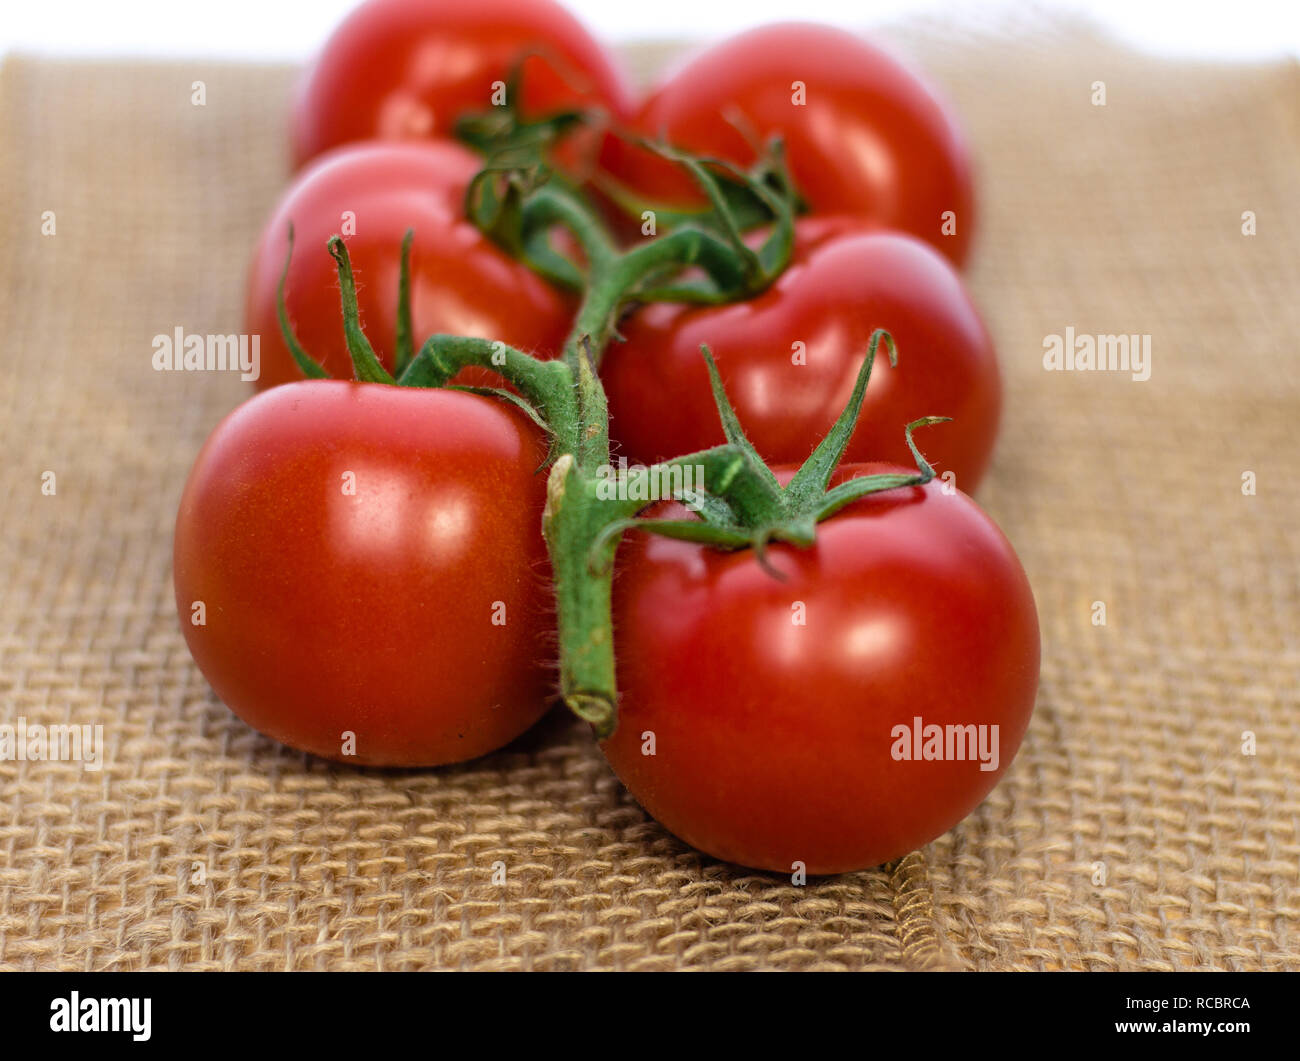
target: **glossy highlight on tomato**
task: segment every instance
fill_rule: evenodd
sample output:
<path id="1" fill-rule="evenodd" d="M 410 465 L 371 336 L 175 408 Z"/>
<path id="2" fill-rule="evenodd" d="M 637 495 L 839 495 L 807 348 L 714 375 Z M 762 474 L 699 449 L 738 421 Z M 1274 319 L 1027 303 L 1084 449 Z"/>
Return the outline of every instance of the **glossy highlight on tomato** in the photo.
<path id="1" fill-rule="evenodd" d="M 555 356 L 564 341 L 575 303 L 497 247 L 464 216 L 464 198 L 469 182 L 483 163 L 467 149 L 448 140 L 425 143 L 373 143 L 347 146 L 323 156 L 296 177 L 264 228 L 249 269 L 245 314 L 246 332 L 261 336 L 262 367 L 259 388 L 303 378 L 281 335 L 275 301 L 288 250 L 288 224 L 295 229 L 294 253 L 285 287 L 288 316 L 304 348 L 333 376 L 347 376 L 351 367 L 344 336 L 335 261 L 326 248 L 329 237 L 342 232 L 356 276 L 362 325 L 386 369 L 393 370 L 402 239 L 413 228 L 410 289 L 413 342 L 417 345 L 434 333 L 458 334 L 498 340 L 541 356 Z"/>
<path id="2" fill-rule="evenodd" d="M 460 116 L 490 110 L 496 93 L 524 54 L 522 111 L 527 116 L 539 116 L 578 106 L 600 106 L 620 118 L 630 109 L 629 92 L 621 72 L 610 57 L 575 18 L 552 0 L 473 0 L 467 3 L 438 0 L 367 0 L 334 31 L 301 83 L 293 112 L 292 137 L 294 164 L 299 166 L 328 149 L 354 140 L 450 138 Z"/>
<path id="3" fill-rule="evenodd" d="M 868 868 L 912 851 L 948 830 L 974 809 L 1006 770 L 1023 739 L 1034 704 L 1039 670 L 1039 630 L 1032 592 L 1012 547 L 990 518 L 968 497 L 934 479 L 925 485 L 868 495 L 819 525 L 813 547 L 768 546 L 766 561 L 785 577 L 775 578 L 759 564 L 753 550 L 725 552 L 682 541 L 636 534 L 623 545 L 614 590 L 615 627 L 621 640 L 619 729 L 601 746 L 612 767 L 644 809 L 680 839 L 717 858 L 763 870 L 830 874 Z M 984 770 L 974 751 L 966 760 L 896 759 L 897 726 L 912 732 L 917 718 L 926 726 L 998 727 L 996 768 Z M 844 465 L 834 481 L 887 469 L 880 465 Z"/>
<path id="4" fill-rule="evenodd" d="M 712 308 L 663 303 L 641 307 L 620 326 L 625 342 L 612 344 L 600 368 L 609 398 L 611 432 L 628 460 L 649 463 L 723 443 L 723 433 L 715 410 L 700 347 L 709 346 L 748 437 L 767 462 L 801 464 L 818 445 L 848 400 L 873 330 L 886 328 L 898 348 L 897 367 L 881 356 L 874 365 L 861 415 L 844 460 L 878 460 L 911 463 L 902 426 L 923 416 L 946 415 L 953 421 L 927 435 L 927 456 L 941 474 L 952 472 L 959 487 L 973 494 L 988 467 L 999 424 L 1002 395 L 1000 374 L 992 341 L 961 280 L 947 260 L 923 242 L 898 233 L 852 230 L 839 218 L 799 220 L 793 262 L 770 289 L 754 299 Z"/>
<path id="5" fill-rule="evenodd" d="M 876 45 L 840 29 L 808 23 L 782 23 L 751 29 L 703 51 L 685 64 L 643 102 L 632 125 L 641 134 L 686 150 L 747 166 L 755 160 L 757 148 L 773 134 L 781 134 L 795 184 L 815 214 L 852 214 L 881 226 L 909 233 L 932 244 L 959 267 L 966 259 L 975 223 L 971 160 L 967 143 L 947 105 L 916 72 Z M 681 167 L 656 156 L 625 138 L 610 136 L 601 152 L 604 169 L 631 190 L 644 208 L 699 204 L 701 196 Z"/>
<path id="6" fill-rule="evenodd" d="M 237 408 L 213 431 L 196 460 L 181 500 L 175 529 L 174 578 L 177 608 L 189 650 L 215 692 L 245 722 L 278 741 L 322 757 L 366 765 L 429 766 L 464 760 L 490 752 L 518 736 L 545 712 L 552 689 L 553 616 L 546 551 L 539 529 L 544 498 L 546 445 L 538 428 L 514 407 L 479 395 L 340 381 L 303 381 L 266 391 Z"/>

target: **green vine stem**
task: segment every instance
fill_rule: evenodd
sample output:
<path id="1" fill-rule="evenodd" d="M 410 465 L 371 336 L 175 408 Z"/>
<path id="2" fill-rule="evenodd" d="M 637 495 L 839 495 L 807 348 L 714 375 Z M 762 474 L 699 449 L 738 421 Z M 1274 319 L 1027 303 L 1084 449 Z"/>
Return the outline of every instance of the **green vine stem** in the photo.
<path id="1" fill-rule="evenodd" d="M 752 196 L 772 211 L 773 229 L 757 252 L 744 242 L 725 189 L 708 162 L 683 156 L 679 159 L 703 187 L 714 209 L 698 223 L 685 224 L 657 239 L 621 251 L 592 207 L 564 179 L 548 180 L 536 165 L 514 170 L 489 162 L 467 193 L 467 211 L 480 228 L 539 272 L 584 290 L 582 302 L 559 359 L 544 361 L 492 340 L 448 335 L 431 335 L 412 356 L 409 315 L 409 232 L 402 248 L 395 377 L 384 368 L 361 330 L 351 265 L 343 239 L 335 235 L 327 246 L 337 265 L 346 342 L 358 380 L 403 386 L 447 387 L 466 366 L 484 367 L 504 378 L 514 389 L 467 388 L 512 402 L 547 431 L 551 445 L 542 529 L 550 555 L 557 608 L 560 695 L 571 710 L 591 724 L 600 739 L 611 735 L 617 722 L 617 688 L 611 608 L 615 553 L 623 533 L 631 528 L 728 548 L 755 547 L 761 560 L 768 541 L 810 546 L 817 522 L 867 492 L 926 482 L 934 473 L 911 442 L 912 430 L 936 419 L 919 420 L 905 428 L 919 472 L 868 477 L 825 489 L 856 423 L 876 349 L 886 333 L 875 333 L 848 408 L 794 480 L 783 489 L 744 436 L 707 351 L 704 350 L 727 443 L 657 465 L 647 471 L 659 482 L 685 482 L 685 469 L 699 470 L 701 479 L 670 494 L 694 508 L 697 519 L 641 519 L 637 515 L 649 503 L 634 491 L 612 492 L 608 407 L 596 366 L 629 303 L 660 298 L 713 303 L 749 298 L 772 282 L 788 264 L 792 245 L 794 192 L 787 180 L 772 186 L 770 158 L 753 178 L 727 170 L 728 181 L 752 180 Z M 287 318 L 282 277 L 278 309 L 286 343 L 306 377 L 323 378 L 324 370 L 301 347 Z M 581 249 L 582 263 L 556 250 L 550 239 L 555 226 L 565 227 Z"/>

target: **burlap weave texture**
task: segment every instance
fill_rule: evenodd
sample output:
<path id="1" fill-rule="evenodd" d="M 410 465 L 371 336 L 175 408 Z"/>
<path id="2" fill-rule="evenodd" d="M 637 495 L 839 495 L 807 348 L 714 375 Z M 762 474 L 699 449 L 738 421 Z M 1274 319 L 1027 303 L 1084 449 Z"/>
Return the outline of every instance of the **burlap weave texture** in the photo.
<path id="1" fill-rule="evenodd" d="M 0 260 L 0 323 L 4 501 L 0 521 L 0 722 L 103 724 L 107 748 L 101 772 L 64 762 L 0 762 L 0 969 L 1259 969 L 1300 968 L 1300 723 L 1300 494 L 1296 491 L 1296 415 L 1300 410 L 1300 76 L 1294 64 L 1246 67 L 1152 61 L 1073 26 L 1032 26 L 1019 35 L 901 33 L 896 37 L 948 88 L 979 150 L 983 212 L 970 283 L 1002 351 L 1008 410 L 993 473 L 979 497 L 1018 548 L 1035 589 L 1045 638 L 1041 693 L 1026 744 L 1003 782 L 968 821 L 892 867 L 795 885 L 704 858 L 664 832 L 623 792 L 582 726 L 556 712 L 515 746 L 471 764 L 432 771 L 366 771 L 306 760 L 249 730 L 216 701 L 184 648 L 171 597 L 169 536 L 181 485 L 205 433 L 248 392 L 236 378 L 152 371 L 155 333 L 238 331 L 246 255 L 282 184 L 287 70 L 208 64 L 65 63 L 10 57 L 0 69 L 0 194 L 9 239 Z M 1152 335 L 1152 378 L 1043 371 L 1043 338 L 1066 331 Z M 207 106 L 191 105 L 193 81 L 206 82 Z M 1242 235 L 1242 211 L 1255 212 L 1258 234 Z M 41 474 L 56 472 L 57 494 L 42 496 Z M 41 234 L 42 212 L 54 211 L 56 235 Z M 491 883 L 496 860 L 509 867 L 505 886 Z M 1107 105 L 1092 105 L 1095 81 L 1105 81 Z M 1107 625 L 1093 625 L 1095 601 L 1106 603 Z"/>

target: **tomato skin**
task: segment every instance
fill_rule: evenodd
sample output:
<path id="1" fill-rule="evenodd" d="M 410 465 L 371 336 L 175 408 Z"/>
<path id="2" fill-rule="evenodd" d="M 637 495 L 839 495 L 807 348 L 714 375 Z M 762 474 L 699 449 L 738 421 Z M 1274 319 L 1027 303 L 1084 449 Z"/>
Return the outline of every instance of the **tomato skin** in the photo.
<path id="1" fill-rule="evenodd" d="M 417 139 L 452 136 L 458 117 L 491 109 L 494 82 L 507 80 L 518 57 L 531 50 L 552 57 L 565 68 L 563 73 L 539 54 L 524 63 L 522 108 L 526 115 L 541 115 L 577 105 L 601 104 L 620 117 L 630 111 L 630 93 L 622 74 L 605 51 L 567 11 L 549 0 L 475 0 L 471 3 L 448 3 L 443 0 L 370 0 L 356 9 L 335 31 L 301 82 L 292 115 L 293 162 L 298 166 L 327 149 L 351 141 L 375 139 Z"/>
<path id="2" fill-rule="evenodd" d="M 302 381 L 262 393 L 234 410 L 206 440 L 184 490 L 175 530 L 174 577 L 178 613 L 191 654 L 219 697 L 252 727 L 299 750 L 352 763 L 391 766 L 435 765 L 472 758 L 502 746 L 533 724 L 546 709 L 552 684 L 544 633 L 552 624 L 548 564 L 540 528 L 546 476 L 535 473 L 547 454 L 540 431 L 512 406 L 475 395 L 339 381 Z M 340 754 L 344 731 L 356 733 L 356 756 Z M 194 601 L 204 601 L 207 625 L 191 624 Z M 504 603 L 504 624 L 493 624 L 495 601 Z M 343 492 L 347 472 L 355 474 L 355 493 Z"/>
<path id="3" fill-rule="evenodd" d="M 828 874 L 863 869 L 905 854 L 953 827 L 985 797 L 1015 755 L 1032 713 L 1039 669 L 1039 631 L 1032 593 L 1015 553 L 997 527 L 968 497 L 933 480 L 923 487 L 892 491 L 860 500 L 819 526 L 817 543 L 808 550 L 773 545 L 767 558 L 787 579 L 778 581 L 760 568 L 751 550 L 730 553 L 638 533 L 623 544 L 614 594 L 614 616 L 619 638 L 620 722 L 602 749 L 617 774 L 645 809 L 676 836 L 710 855 L 746 866 L 788 874 L 801 861 L 809 873 Z M 999 769 L 985 772 L 976 761 L 903 761 L 892 758 L 894 725 L 912 726 L 917 715 L 927 724 L 999 725 Z M 842 468 L 840 478 L 884 469 L 878 464 Z M 655 734 L 655 755 L 641 754 L 647 730 Z M 793 623 L 795 602 L 803 602 L 806 626 Z"/>
<path id="4" fill-rule="evenodd" d="M 916 73 L 885 51 L 846 31 L 807 22 L 767 25 L 727 39 L 693 58 L 644 101 L 633 122 L 638 130 L 683 149 L 747 164 L 754 160 L 754 143 L 782 134 L 793 179 L 814 213 L 851 214 L 928 241 L 958 265 L 965 262 L 975 221 L 971 162 L 965 138 L 946 106 Z M 602 164 L 611 175 L 645 197 L 647 207 L 657 203 L 681 207 L 700 201 L 699 194 L 681 168 L 621 139 L 609 137 L 602 148 Z M 950 236 L 942 233 L 944 211 L 954 211 L 957 229 Z M 804 105 L 793 103 L 795 82 L 805 85 Z"/>
<path id="5" fill-rule="evenodd" d="M 296 177 L 264 228 L 249 268 L 245 309 L 245 331 L 261 336 L 261 389 L 303 378 L 282 338 L 276 310 L 278 289 L 288 248 L 287 228 L 293 222 L 296 241 L 286 289 L 286 306 L 303 348 L 337 378 L 350 377 L 353 371 L 345 343 L 336 264 L 325 245 L 344 227 L 344 212 L 355 216 L 355 234 L 344 235 L 357 283 L 361 321 L 369 340 L 387 369 L 393 370 L 401 247 L 406 230 L 413 227 L 410 286 L 413 341 L 416 349 L 430 334 L 447 333 L 499 340 L 541 356 L 554 356 L 562 346 L 575 307 L 574 302 L 496 247 L 463 216 L 464 191 L 482 164 L 470 151 L 448 140 L 422 144 L 374 143 L 348 146 L 324 156 Z M 485 378 L 457 382 L 487 382 Z"/>
<path id="6" fill-rule="evenodd" d="M 611 345 L 601 368 L 610 403 L 611 431 L 628 460 L 650 463 L 724 442 L 699 346 L 709 345 L 745 432 L 763 457 L 772 463 L 801 463 L 820 442 L 849 399 L 874 328 L 887 328 L 898 346 L 898 366 L 893 368 L 879 349 L 861 413 L 845 461 L 888 460 L 911 465 L 903 426 L 923 416 L 951 416 L 953 421 L 918 434 L 918 444 L 940 473 L 954 472 L 958 486 L 973 493 L 988 467 L 999 424 L 1002 386 L 993 344 L 957 273 L 941 255 L 919 240 L 889 232 L 845 232 L 830 219 L 799 220 L 793 263 L 770 289 L 751 301 L 712 308 L 655 303 L 639 310 L 620 327 L 627 342 Z M 804 343 L 804 364 L 792 363 L 795 343 Z"/>

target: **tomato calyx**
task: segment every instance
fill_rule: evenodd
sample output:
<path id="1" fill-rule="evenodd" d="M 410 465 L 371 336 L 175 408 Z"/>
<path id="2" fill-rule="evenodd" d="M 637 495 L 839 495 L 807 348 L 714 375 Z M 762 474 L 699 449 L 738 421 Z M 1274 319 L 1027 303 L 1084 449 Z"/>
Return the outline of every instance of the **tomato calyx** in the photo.
<path id="1" fill-rule="evenodd" d="M 755 184 L 779 194 L 789 194 L 795 215 L 804 215 L 809 207 L 795 185 L 785 161 L 784 140 L 773 136 L 766 145 L 753 141 L 755 160 L 747 170 L 721 158 L 699 158 L 713 169 L 730 214 L 741 231 L 747 232 L 771 222 L 767 204 L 755 188 Z M 709 223 L 715 208 L 712 202 L 697 207 L 684 207 L 665 202 L 652 202 L 604 169 L 597 169 L 591 176 L 590 181 L 622 215 L 639 225 L 643 224 L 647 213 L 654 215 L 657 227 L 670 231 L 684 225 Z M 682 164 L 684 158 L 692 158 L 663 141 L 612 128 L 609 133 L 627 143 L 673 163 Z"/>
<path id="2" fill-rule="evenodd" d="M 727 455 L 728 466 L 705 476 L 715 503 L 700 505 L 700 498 L 683 495 L 675 499 L 690 501 L 700 519 L 628 518 L 606 526 L 589 559 L 594 571 L 613 557 L 608 542 L 633 529 L 725 549 L 754 548 L 759 565 L 779 580 L 785 577 L 765 561 L 765 549 L 769 542 L 785 542 L 804 549 L 815 543 L 816 525 L 860 498 L 881 491 L 927 484 L 936 474 L 915 443 L 913 432 L 918 428 L 949 421 L 949 417 L 931 416 L 915 419 L 904 427 L 906 442 L 917 466 L 916 474 L 882 473 L 850 479 L 828 487 L 856 426 L 878 348 L 884 342 L 891 365 L 897 365 L 897 351 L 891 336 L 883 329 L 875 329 L 848 403 L 821 443 L 784 488 L 747 438 L 724 388 L 710 350 L 701 348 L 727 444 L 716 451 Z"/>
<path id="3" fill-rule="evenodd" d="M 776 139 L 760 162 L 749 172 L 722 161 L 661 149 L 686 169 L 707 197 L 710 209 L 693 214 L 688 222 L 674 224 L 666 234 L 627 250 L 620 249 L 597 210 L 569 177 L 549 167 L 539 153 L 510 147 L 491 157 L 467 190 L 466 211 L 471 221 L 492 240 L 552 282 L 584 293 L 584 304 L 573 333 L 590 337 L 593 360 L 598 361 L 613 332 L 618 314 L 629 302 L 669 301 L 713 306 L 753 297 L 771 285 L 786 268 L 793 252 L 796 194 L 789 178 L 780 141 Z M 556 248 L 552 237 L 557 226 L 568 231 L 581 249 L 582 262 Z M 744 241 L 744 233 L 759 224 L 771 227 L 757 250 Z"/>
<path id="4" fill-rule="evenodd" d="M 408 228 L 402 243 L 396 325 L 395 375 L 386 371 L 361 327 L 355 281 L 347 248 L 340 236 L 331 237 L 326 247 L 336 263 L 346 344 L 356 380 L 407 387 L 441 387 L 502 398 L 519 408 L 555 440 L 551 422 L 567 423 L 577 418 L 565 402 L 572 394 L 569 378 L 560 363 L 539 361 L 499 341 L 441 334 L 430 336 L 416 353 L 413 349 L 409 288 L 409 260 L 414 231 Z M 310 379 L 329 379 L 329 372 L 303 348 L 288 318 L 284 290 L 294 247 L 293 224 L 289 225 L 286 261 L 277 296 L 277 312 L 284 341 L 303 374 Z M 483 365 L 507 377 L 518 389 L 518 393 L 501 388 L 454 385 L 449 382 L 465 365 Z"/>
<path id="5" fill-rule="evenodd" d="M 781 274 L 793 249 L 793 216 L 807 209 L 791 178 L 781 137 L 773 135 L 765 145 L 754 140 L 754 161 L 746 170 L 725 159 L 694 155 L 616 126 L 602 107 L 573 108 L 537 117 L 526 117 L 520 109 L 525 61 L 538 54 L 564 76 L 563 64 L 542 51 L 521 55 L 503 86 L 503 102 L 482 112 L 463 115 L 455 124 L 455 137 L 481 153 L 488 163 L 466 195 L 466 214 L 499 245 L 549 279 L 572 290 L 587 290 L 582 268 L 549 245 L 549 229 L 559 221 L 574 230 L 595 271 L 591 243 L 601 243 L 608 252 L 615 248 L 595 233 L 603 228 L 600 215 L 579 191 L 584 182 L 602 192 L 613 206 L 643 227 L 643 235 L 693 229 L 713 235 L 726 245 L 704 247 L 702 261 L 711 282 L 642 289 L 640 301 L 725 302 L 757 294 Z M 621 139 L 682 168 L 704 194 L 703 205 L 684 209 L 665 204 L 646 204 L 599 166 L 595 156 L 605 135 Z M 596 151 L 590 159 L 566 172 L 556 159 L 560 147 L 585 134 Z M 771 237 L 757 253 L 741 241 L 739 235 L 775 223 Z M 563 207 L 544 195 L 531 195 L 546 181 L 566 189 Z M 504 195 L 491 186 L 494 173 L 510 176 Z M 661 248 L 658 254 L 669 260 L 673 252 Z M 529 199 L 529 211 L 522 210 L 520 199 Z"/>
<path id="6" fill-rule="evenodd" d="M 567 135 L 584 128 L 602 129 L 609 124 L 609 114 L 598 105 L 570 108 L 535 117 L 524 115 L 521 106 L 525 67 L 529 59 L 541 59 L 578 95 L 586 87 L 584 78 L 557 54 L 545 48 L 532 48 L 517 57 L 500 87 L 502 101 L 485 110 L 461 114 L 453 124 L 453 136 L 488 158 L 516 150 L 537 154 L 560 143 Z"/>

